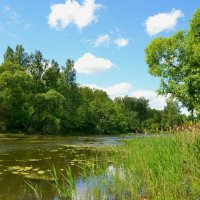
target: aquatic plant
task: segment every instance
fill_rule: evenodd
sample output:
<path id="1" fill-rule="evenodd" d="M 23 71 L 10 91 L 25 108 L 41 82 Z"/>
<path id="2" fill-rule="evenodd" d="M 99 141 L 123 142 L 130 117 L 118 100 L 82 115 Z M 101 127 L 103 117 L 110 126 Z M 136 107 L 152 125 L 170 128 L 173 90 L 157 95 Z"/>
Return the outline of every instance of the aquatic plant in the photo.
<path id="1" fill-rule="evenodd" d="M 100 155 L 98 155 L 92 159 L 76 163 L 78 166 L 80 174 L 85 184 L 86 189 L 84 199 L 88 200 L 92 198 L 97 199 L 128 200 L 137 199 L 165 199 L 169 200 L 180 199 L 198 199 L 200 192 L 199 184 L 200 186 L 200 147 L 200 132 L 198 131 L 194 133 L 179 133 L 172 135 L 163 135 L 148 137 L 139 137 L 132 140 L 125 141 L 123 146 L 112 147 L 115 149 L 111 155 L 110 151 L 105 157 L 106 151 L 104 153 L 104 160 L 101 160 Z M 69 165 L 64 171 L 60 172 L 54 167 L 52 168 L 51 173 L 54 180 L 51 184 L 56 190 L 58 195 L 61 199 L 77 199 L 78 193 L 75 178 L 72 170 Z"/>
<path id="2" fill-rule="evenodd" d="M 34 194 L 36 198 L 36 200 L 41 200 L 42 198 L 42 193 L 39 189 L 37 184 L 33 185 L 34 184 L 25 180 L 24 181 L 30 188 L 34 193 Z"/>

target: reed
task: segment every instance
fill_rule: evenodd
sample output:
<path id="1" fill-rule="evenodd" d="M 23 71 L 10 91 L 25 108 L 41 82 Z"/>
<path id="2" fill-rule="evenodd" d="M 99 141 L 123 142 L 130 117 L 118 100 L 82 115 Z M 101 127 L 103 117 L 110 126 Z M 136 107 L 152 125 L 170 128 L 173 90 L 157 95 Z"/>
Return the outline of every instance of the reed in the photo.
<path id="1" fill-rule="evenodd" d="M 125 141 L 124 145 L 114 147 L 113 154 L 108 153 L 108 159 L 101 162 L 97 162 L 98 158 L 96 156 L 91 165 L 88 165 L 88 161 L 86 161 L 79 166 L 81 174 L 85 182 L 87 190 L 84 199 L 88 200 L 92 198 L 102 200 L 112 199 L 113 200 L 131 200 L 140 199 L 144 200 L 148 199 L 157 200 L 175 200 L 173 199 L 185 200 L 198 199 L 200 195 L 200 132 L 196 131 L 195 133 L 188 132 L 171 134 L 172 135 L 163 135 L 147 137 L 139 137 L 132 140 Z M 55 181 L 52 186 L 56 189 L 60 199 L 77 199 L 76 183 L 71 168 L 67 167 L 64 174 L 61 175 L 62 181 L 55 168 L 53 166 L 52 171 L 52 175 Z"/>

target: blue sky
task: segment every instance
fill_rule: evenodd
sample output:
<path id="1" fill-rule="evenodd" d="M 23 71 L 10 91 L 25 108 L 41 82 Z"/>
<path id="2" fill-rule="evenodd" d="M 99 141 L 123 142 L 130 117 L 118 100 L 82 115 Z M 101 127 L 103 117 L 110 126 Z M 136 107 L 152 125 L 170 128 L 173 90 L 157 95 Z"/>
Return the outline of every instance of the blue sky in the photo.
<path id="1" fill-rule="evenodd" d="M 40 1 L 22 0 L 0 0 L 0 61 L 2 61 L 4 51 L 8 45 L 14 48 L 18 44 L 22 44 L 28 53 L 38 50 L 42 51 L 45 58 L 57 60 L 60 65 L 64 65 L 67 58 L 74 59 L 77 72 L 77 79 L 78 83 L 105 90 L 111 97 L 128 95 L 138 97 L 143 96 L 149 99 L 151 107 L 160 108 L 164 107 L 164 98 L 156 95 L 155 91 L 159 85 L 159 80 L 149 75 L 145 59 L 144 49 L 153 38 L 160 36 L 169 36 L 181 29 L 187 30 L 189 22 L 194 12 L 200 7 L 200 0 L 159 0 L 111 0 L 107 1 L 103 0 L 44 0 Z"/>

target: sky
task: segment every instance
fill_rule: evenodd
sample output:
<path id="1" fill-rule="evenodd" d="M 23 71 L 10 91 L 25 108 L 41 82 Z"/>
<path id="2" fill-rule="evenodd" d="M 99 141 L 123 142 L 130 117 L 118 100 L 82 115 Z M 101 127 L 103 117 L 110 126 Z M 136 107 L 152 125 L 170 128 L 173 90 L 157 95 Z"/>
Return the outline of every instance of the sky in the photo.
<path id="1" fill-rule="evenodd" d="M 43 53 L 44 57 L 50 60 L 54 59 L 63 67 L 67 59 L 73 59 L 75 63 L 75 68 L 77 72 L 77 82 L 82 85 L 104 90 L 108 93 L 111 98 L 122 96 L 144 97 L 148 99 L 152 108 L 161 109 L 165 106 L 165 97 L 159 96 L 155 92 L 159 85 L 159 79 L 151 76 L 148 72 L 148 67 L 145 61 L 145 49 L 152 40 L 157 37 L 167 37 L 172 35 L 178 30 L 187 30 L 189 26 L 189 22 L 192 17 L 194 12 L 200 7 L 200 0 L 108 0 L 41 0 L 0 0 L 0 62 L 2 62 L 5 51 L 8 45 L 14 49 L 17 44 L 22 44 L 26 51 L 29 53 L 39 50 Z"/>

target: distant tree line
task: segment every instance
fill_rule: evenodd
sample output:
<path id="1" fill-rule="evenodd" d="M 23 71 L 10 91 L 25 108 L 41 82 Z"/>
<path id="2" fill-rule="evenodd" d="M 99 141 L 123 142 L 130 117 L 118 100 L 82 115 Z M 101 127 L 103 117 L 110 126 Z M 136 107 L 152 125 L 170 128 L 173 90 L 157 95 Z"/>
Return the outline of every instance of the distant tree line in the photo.
<path id="1" fill-rule="evenodd" d="M 111 100 L 107 94 L 101 90 L 96 90 L 80 86 L 76 81 L 76 73 L 73 60 L 67 60 L 65 66 L 61 67 L 55 60 L 50 61 L 44 58 L 40 51 L 36 51 L 29 55 L 20 44 L 14 50 L 9 46 L 5 52 L 3 62 L 0 66 L 0 132 L 7 132 L 19 131 L 27 133 L 32 133 L 36 132 L 52 134 L 61 133 L 111 134 L 133 132 L 154 132 L 171 130 L 175 127 L 179 127 L 189 120 L 200 120 L 200 8 L 195 13 L 190 23 L 190 27 L 188 31 L 179 31 L 171 37 L 162 37 L 154 39 L 145 50 L 146 54 L 146 61 L 149 67 L 149 71 L 152 75 L 160 78 L 160 87 L 157 93 L 171 96 L 167 101 L 167 106 L 162 110 L 151 109 L 148 100 L 144 98 L 124 97 Z M 191 116 L 187 117 L 181 114 L 177 100 L 191 112 Z"/>
<path id="2" fill-rule="evenodd" d="M 124 97 L 111 100 L 105 91 L 100 90 L 96 90 L 81 86 L 76 81 L 76 73 L 73 60 L 67 60 L 65 66 L 61 67 L 55 60 L 49 61 L 45 59 L 40 51 L 36 51 L 29 55 L 20 44 L 15 47 L 15 51 L 9 46 L 5 52 L 3 62 L 0 66 L 0 128 L 1 132 L 11 132 L 18 131 L 28 133 L 43 133 L 52 134 L 61 133 L 65 134 L 72 133 L 99 134 L 111 134 L 132 132 L 133 133 L 155 132 L 169 130 L 169 128 L 183 124 L 186 119 L 186 117 L 180 113 L 180 109 L 178 105 L 172 98 L 168 99 L 166 107 L 162 111 L 150 108 L 148 100 L 144 98 Z"/>

